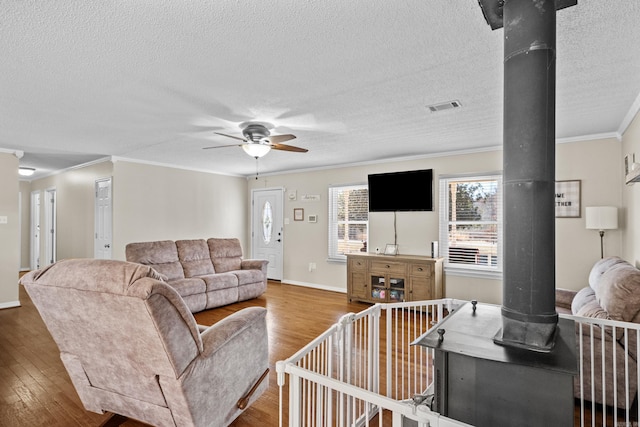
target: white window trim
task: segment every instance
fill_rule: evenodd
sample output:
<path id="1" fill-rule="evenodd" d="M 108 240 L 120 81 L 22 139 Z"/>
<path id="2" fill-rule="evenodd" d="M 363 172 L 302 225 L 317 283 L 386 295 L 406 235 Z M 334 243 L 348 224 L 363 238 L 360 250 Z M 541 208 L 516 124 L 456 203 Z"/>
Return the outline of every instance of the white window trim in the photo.
<path id="1" fill-rule="evenodd" d="M 445 175 L 439 175 L 439 193 L 440 197 L 439 210 L 439 224 L 440 254 L 445 258 L 444 265 L 444 269 L 447 274 L 455 276 L 502 280 L 503 274 L 503 202 L 504 198 L 503 187 L 503 180 L 501 172 L 490 172 L 492 173 Z M 500 197 L 501 204 L 498 207 L 498 237 L 497 250 L 498 254 L 496 267 L 490 267 L 479 265 L 448 264 L 448 216 L 449 196 L 448 185 L 450 181 L 465 180 L 485 180 L 487 179 L 497 180 L 501 192 Z"/>
<path id="2" fill-rule="evenodd" d="M 335 189 L 368 189 L 367 184 L 348 184 L 344 185 L 333 185 L 329 187 L 328 194 L 328 234 L 328 256 L 327 261 L 332 262 L 346 263 L 347 259 L 346 255 L 333 254 L 333 248 L 337 246 L 337 228 L 340 222 L 337 219 L 337 205 L 334 201 L 332 191 Z M 355 224 L 360 223 L 367 224 L 367 232 L 366 241 L 369 242 L 369 221 L 350 221 L 350 223 Z"/>

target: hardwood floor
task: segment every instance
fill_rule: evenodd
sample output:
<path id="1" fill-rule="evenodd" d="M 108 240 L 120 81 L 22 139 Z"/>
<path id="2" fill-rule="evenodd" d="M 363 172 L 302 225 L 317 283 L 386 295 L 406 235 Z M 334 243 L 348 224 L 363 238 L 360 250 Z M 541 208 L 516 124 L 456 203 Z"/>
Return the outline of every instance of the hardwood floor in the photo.
<path id="1" fill-rule="evenodd" d="M 19 287 L 21 307 L 0 310 L 0 426 L 98 426 L 110 419 L 108 414 L 95 414 L 84 409 L 60 359 L 58 349 L 23 287 Z M 195 314 L 198 324 L 211 325 L 234 312 L 246 307 L 259 306 L 268 308 L 267 320 L 269 335 L 269 362 L 271 371 L 268 390 L 231 425 L 235 427 L 278 426 L 279 402 L 275 363 L 292 355 L 338 320 L 344 313 L 361 311 L 370 305 L 362 303 L 348 303 L 345 294 L 300 287 L 270 281 L 267 292 L 259 298 Z M 143 424 L 129 419 L 122 426 L 145 426 Z"/>
<path id="2" fill-rule="evenodd" d="M 57 347 L 24 289 L 20 287 L 21 307 L 0 310 L 0 427 L 45 426 L 99 426 L 109 420 L 110 414 L 95 414 L 84 409 L 61 361 Z M 345 294 L 269 282 L 267 293 L 259 298 L 195 314 L 199 324 L 211 325 L 232 313 L 246 307 L 259 306 L 268 308 L 269 352 L 270 375 L 268 390 L 233 423 L 233 427 L 278 426 L 279 393 L 275 368 L 275 362 L 289 357 L 333 324 L 345 313 L 362 311 L 370 305 L 362 303 L 348 303 Z M 601 410 L 597 410 L 593 426 L 615 425 L 609 411 L 606 424 L 601 422 Z M 147 425 L 133 420 L 127 420 L 122 426 L 129 427 L 142 427 Z M 575 407 L 575 426 L 580 425 L 578 406 Z M 383 425 L 391 425 L 386 416 Z"/>

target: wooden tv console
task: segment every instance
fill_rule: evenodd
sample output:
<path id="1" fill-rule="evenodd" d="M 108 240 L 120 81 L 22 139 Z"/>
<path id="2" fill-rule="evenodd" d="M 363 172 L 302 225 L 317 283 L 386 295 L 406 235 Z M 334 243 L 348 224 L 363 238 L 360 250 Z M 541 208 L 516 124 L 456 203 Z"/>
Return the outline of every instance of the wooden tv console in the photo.
<path id="1" fill-rule="evenodd" d="M 391 256 L 361 252 L 347 254 L 347 293 L 349 301 L 361 301 L 373 303 L 431 300 L 443 298 L 443 258 L 432 258 L 424 256 L 410 255 L 399 255 Z"/>

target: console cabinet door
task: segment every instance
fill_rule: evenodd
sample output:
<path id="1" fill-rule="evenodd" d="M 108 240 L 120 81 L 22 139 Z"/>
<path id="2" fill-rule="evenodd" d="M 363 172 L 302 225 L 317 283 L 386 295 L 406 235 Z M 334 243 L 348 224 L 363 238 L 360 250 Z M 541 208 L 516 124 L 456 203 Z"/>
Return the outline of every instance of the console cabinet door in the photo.
<path id="1" fill-rule="evenodd" d="M 355 258 L 348 260 L 348 281 L 349 301 L 356 300 L 366 300 L 370 299 L 368 283 L 367 261 L 362 259 Z"/>
<path id="2" fill-rule="evenodd" d="M 433 273 L 433 264 L 410 264 L 409 267 L 410 272 L 409 285 L 409 296 L 408 300 L 413 301 L 431 300 L 434 296 L 432 291 L 433 287 L 432 277 Z"/>

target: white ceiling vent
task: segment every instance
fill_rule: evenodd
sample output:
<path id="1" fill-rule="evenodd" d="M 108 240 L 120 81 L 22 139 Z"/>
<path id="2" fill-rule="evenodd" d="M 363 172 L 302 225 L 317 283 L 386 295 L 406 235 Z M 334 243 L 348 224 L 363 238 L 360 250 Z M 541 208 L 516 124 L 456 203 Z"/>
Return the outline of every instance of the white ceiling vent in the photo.
<path id="1" fill-rule="evenodd" d="M 432 113 L 447 110 L 459 108 L 463 105 L 457 100 L 452 100 L 454 101 L 449 101 L 442 103 L 437 104 L 429 105 L 427 107 Z"/>

